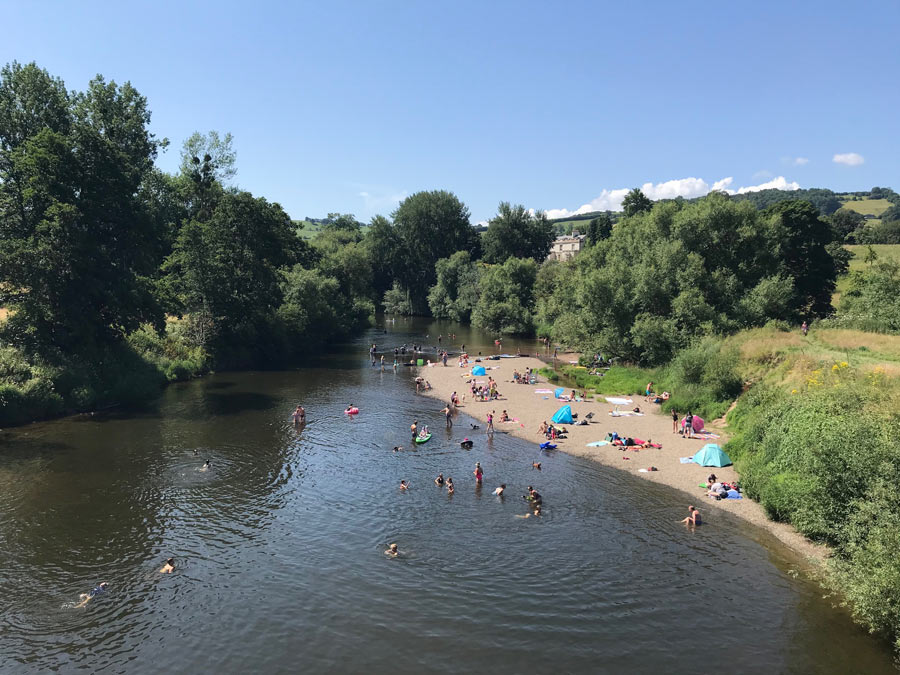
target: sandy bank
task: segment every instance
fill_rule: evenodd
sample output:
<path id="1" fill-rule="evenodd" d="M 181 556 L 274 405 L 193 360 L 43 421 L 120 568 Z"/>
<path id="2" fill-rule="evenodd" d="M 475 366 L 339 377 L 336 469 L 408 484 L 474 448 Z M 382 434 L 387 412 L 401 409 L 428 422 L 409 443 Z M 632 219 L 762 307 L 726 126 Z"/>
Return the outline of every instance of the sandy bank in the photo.
<path id="1" fill-rule="evenodd" d="M 827 554 L 827 549 L 811 542 L 788 525 L 769 520 L 759 504 L 749 499 L 717 501 L 705 496 L 705 490 L 698 487 L 711 472 L 724 481 L 739 477 L 733 467 L 716 468 L 680 463 L 679 458 L 691 456 L 709 441 L 683 438 L 673 432 L 671 417 L 658 413 L 658 406 L 644 401 L 642 397 L 634 397 L 634 404 L 623 409 L 639 406 L 646 415 L 631 417 L 611 417 L 612 406 L 600 396 L 599 400 L 568 403 L 581 420 L 592 411 L 593 419 L 588 426 L 567 425 L 568 438 L 557 441 L 558 450 L 590 459 L 648 480 L 664 484 L 686 493 L 685 512 L 688 503 L 696 504 L 708 521 L 720 510 L 728 511 L 765 530 L 804 557 L 820 560 Z M 545 440 L 538 432 L 541 421 L 548 421 L 559 407 L 566 404 L 555 399 L 552 393 L 535 394 L 538 389 L 552 390 L 557 386 L 540 379 L 537 385 L 513 384 L 513 371 L 544 367 L 544 363 L 533 356 L 483 361 L 487 374 L 497 381 L 501 399 L 490 402 L 473 401 L 467 382 L 472 367 L 460 369 L 452 359 L 445 368 L 440 363 L 420 368 L 420 373 L 434 388 L 425 395 L 447 402 L 455 390 L 461 398 L 460 411 L 484 422 L 491 411 L 495 413 L 495 428 L 537 444 Z M 627 450 L 611 446 L 587 447 L 588 443 L 602 440 L 611 432 L 661 444 L 662 449 Z M 497 421 L 503 410 L 518 421 L 504 424 Z M 727 440 L 722 430 L 716 429 L 724 437 L 713 441 L 722 444 Z M 659 470 L 645 473 L 638 471 L 652 466 Z M 475 378 L 480 382 L 486 382 L 487 376 Z"/>

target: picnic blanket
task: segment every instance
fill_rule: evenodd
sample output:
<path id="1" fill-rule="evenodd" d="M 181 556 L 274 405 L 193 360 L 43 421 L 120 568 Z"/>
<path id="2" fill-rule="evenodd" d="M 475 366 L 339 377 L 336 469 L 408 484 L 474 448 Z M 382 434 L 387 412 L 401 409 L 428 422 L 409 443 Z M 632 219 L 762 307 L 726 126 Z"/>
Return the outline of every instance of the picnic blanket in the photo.
<path id="1" fill-rule="evenodd" d="M 693 457 L 680 457 L 679 460 L 681 464 L 693 463 Z"/>
<path id="2" fill-rule="evenodd" d="M 633 401 L 631 398 L 613 397 L 605 397 L 605 400 L 609 403 L 615 405 L 625 405 L 633 403 Z"/>
<path id="3" fill-rule="evenodd" d="M 700 433 L 694 433 L 692 437 L 695 439 L 706 440 L 710 440 L 719 439 L 720 435 L 713 433 L 704 431 Z"/>
<path id="4" fill-rule="evenodd" d="M 620 411 L 614 410 L 609 412 L 609 415 L 615 417 L 623 417 L 642 416 L 645 414 L 640 412 L 630 411 Z"/>
<path id="5" fill-rule="evenodd" d="M 728 490 L 726 499 L 742 499 L 742 495 L 736 490 Z"/>
<path id="6" fill-rule="evenodd" d="M 603 440 L 604 441 L 599 441 L 586 444 L 586 447 L 599 447 L 603 446 L 608 445 L 611 443 L 609 441 Z"/>
<path id="7" fill-rule="evenodd" d="M 553 391 L 549 389 L 545 389 L 543 388 L 541 389 L 535 389 L 534 392 L 536 394 L 549 394 L 553 393 Z"/>

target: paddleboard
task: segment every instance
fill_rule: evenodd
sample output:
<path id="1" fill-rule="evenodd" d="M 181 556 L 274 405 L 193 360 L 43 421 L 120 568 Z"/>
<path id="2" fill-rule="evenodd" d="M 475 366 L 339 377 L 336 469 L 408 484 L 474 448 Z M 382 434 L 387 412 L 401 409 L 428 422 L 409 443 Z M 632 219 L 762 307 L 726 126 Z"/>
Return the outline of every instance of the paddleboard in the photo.
<path id="1" fill-rule="evenodd" d="M 417 444 L 421 444 L 426 442 L 431 439 L 432 434 L 430 433 L 423 437 L 419 436 L 416 437 L 415 441 Z"/>

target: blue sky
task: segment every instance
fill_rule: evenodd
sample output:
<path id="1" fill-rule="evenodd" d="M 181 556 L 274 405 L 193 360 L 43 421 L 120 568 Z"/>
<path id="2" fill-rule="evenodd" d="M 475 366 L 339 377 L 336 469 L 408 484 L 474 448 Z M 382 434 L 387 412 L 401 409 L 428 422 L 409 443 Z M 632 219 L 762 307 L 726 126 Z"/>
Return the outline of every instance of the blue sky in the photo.
<path id="1" fill-rule="evenodd" d="M 130 80 L 150 101 L 153 131 L 174 144 L 157 162 L 166 170 L 176 170 L 181 142 L 195 130 L 232 132 L 238 157 L 237 185 L 282 204 L 293 217 L 321 216 L 330 211 L 352 212 L 362 219 L 389 213 L 403 196 L 425 189 L 451 189 L 471 208 L 473 221 L 490 219 L 502 199 L 560 215 L 583 208 L 614 208 L 624 189 L 647 184 L 650 196 L 697 195 L 715 186 L 733 190 L 770 183 L 849 190 L 885 185 L 900 190 L 900 4 L 895 0 L 864 2 L 502 2 L 175 2 L 34 2 L 1 2 L 5 26 L 0 61 L 34 61 L 79 90 L 98 72 L 118 81 Z"/>

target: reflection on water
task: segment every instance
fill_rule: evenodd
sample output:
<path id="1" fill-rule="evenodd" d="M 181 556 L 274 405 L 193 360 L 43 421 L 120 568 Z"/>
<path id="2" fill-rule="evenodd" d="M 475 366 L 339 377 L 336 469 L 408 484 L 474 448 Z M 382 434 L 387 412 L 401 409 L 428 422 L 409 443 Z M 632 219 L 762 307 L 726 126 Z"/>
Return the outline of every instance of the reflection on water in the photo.
<path id="1" fill-rule="evenodd" d="M 719 514 L 693 533 L 677 522 L 686 506 L 676 492 L 560 453 L 543 459 L 543 472 L 534 471 L 535 446 L 499 433 L 492 441 L 464 424 L 444 430 L 439 402 L 415 396 L 411 368 L 382 373 L 365 358 L 367 339 L 389 348 L 452 332 L 474 352 L 493 350 L 490 339 L 458 326 L 399 321 L 346 349 L 295 371 L 223 374 L 169 389 L 148 412 L 67 419 L 3 432 L 0 459 L 0 566 L 5 629 L 0 635 L 0 655 L 4 672 L 88 669 L 135 672 L 318 672 L 423 671 L 704 672 L 712 659 L 737 672 L 891 672 L 889 648 L 866 636 L 825 600 L 817 586 L 788 574 L 792 557 L 743 523 Z M 544 495 L 542 518 L 517 519 L 528 510 L 522 496 L 530 483 Z M 418 448 L 406 438 L 412 417 L 432 427 L 433 439 Z M 103 580 L 110 589 L 81 609 L 63 608 Z M 431 482 L 439 472 L 454 478 L 457 488 L 452 497 Z M 300 431 L 289 420 L 298 401 L 306 407 L 308 424 Z M 471 473 L 477 460 L 485 468 L 485 488 L 478 490 Z M 157 571 L 166 557 L 176 556 L 177 573 L 163 576 Z M 390 560 L 383 552 L 390 542 L 398 542 L 402 557 Z M 503 499 L 490 494 L 501 481 L 509 486 Z M 351 401 L 362 410 L 355 418 L 342 413 Z M 471 451 L 458 446 L 464 434 L 476 441 Z M 412 484 L 407 492 L 397 489 L 401 477 Z"/>

